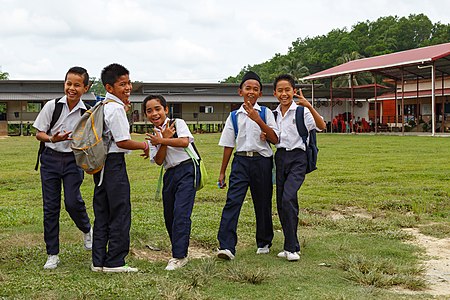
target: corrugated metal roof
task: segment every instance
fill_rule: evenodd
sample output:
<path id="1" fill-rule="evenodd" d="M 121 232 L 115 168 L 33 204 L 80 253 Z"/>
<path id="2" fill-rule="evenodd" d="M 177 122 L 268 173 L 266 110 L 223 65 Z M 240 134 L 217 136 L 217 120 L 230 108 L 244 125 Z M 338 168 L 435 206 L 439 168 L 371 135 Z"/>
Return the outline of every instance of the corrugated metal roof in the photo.
<path id="1" fill-rule="evenodd" d="M 53 99 L 58 98 L 64 95 L 65 94 L 59 93 L 14 93 L 16 92 L 2 93 L 0 91 L 0 101 L 47 101 Z M 82 96 L 82 99 L 88 101 L 94 101 L 96 100 L 95 95 L 91 93 L 87 93 Z"/>
<path id="2" fill-rule="evenodd" d="M 302 80 L 313 80 L 341 76 L 347 74 L 372 71 L 379 71 L 383 75 L 399 79 L 401 76 L 401 69 L 404 68 L 404 76 L 411 77 L 417 77 L 430 78 L 430 69 L 418 69 L 417 65 L 426 65 L 440 60 L 436 67 L 440 71 L 449 73 L 450 67 L 450 60 L 441 58 L 450 57 L 450 43 L 436 45 L 414 49 L 373 57 L 356 60 L 351 61 L 331 68 L 305 77 Z"/>

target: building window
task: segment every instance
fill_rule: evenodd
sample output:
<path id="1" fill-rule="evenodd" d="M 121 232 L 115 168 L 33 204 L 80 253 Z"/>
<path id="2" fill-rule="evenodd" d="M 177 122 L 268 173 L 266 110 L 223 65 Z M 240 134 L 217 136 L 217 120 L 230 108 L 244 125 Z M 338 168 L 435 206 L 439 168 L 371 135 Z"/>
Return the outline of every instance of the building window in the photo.
<path id="1" fill-rule="evenodd" d="M 213 113 L 213 106 L 200 106 L 199 112 L 202 113 Z"/>
<path id="2" fill-rule="evenodd" d="M 27 110 L 25 111 L 35 113 L 41 112 L 40 111 L 42 107 L 42 102 L 28 102 L 27 105 Z"/>

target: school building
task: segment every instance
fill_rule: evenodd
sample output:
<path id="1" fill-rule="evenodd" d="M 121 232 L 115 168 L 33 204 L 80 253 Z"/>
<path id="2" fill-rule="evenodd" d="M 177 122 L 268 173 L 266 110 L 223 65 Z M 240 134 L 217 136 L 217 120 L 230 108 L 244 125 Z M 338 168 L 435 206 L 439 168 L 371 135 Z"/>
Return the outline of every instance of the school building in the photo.
<path id="1" fill-rule="evenodd" d="M 142 106 L 143 99 L 150 94 L 162 94 L 168 102 L 170 115 L 173 118 L 183 118 L 187 123 L 193 132 L 214 132 L 221 131 L 228 116 L 231 111 L 238 108 L 242 103 L 242 98 L 238 94 L 239 84 L 209 83 L 154 83 L 134 82 L 131 98 L 132 107 L 129 113 L 129 119 L 134 132 L 146 132 L 151 126 L 145 117 Z M 0 82 L 0 135 L 20 135 L 35 134 L 31 125 L 46 102 L 64 95 L 63 90 L 64 82 L 60 80 L 5 80 Z M 315 85 L 313 94 L 313 87 L 309 84 L 302 84 L 297 87 L 302 88 L 303 94 L 310 100 L 314 95 L 314 105 L 328 123 L 331 120 L 328 107 L 328 89 L 323 86 Z M 374 94 L 369 88 L 359 88 L 357 94 L 358 98 L 357 113 L 363 117 L 368 116 L 368 98 Z M 257 102 L 274 110 L 278 104 L 278 100 L 273 96 L 273 84 L 263 84 L 263 97 L 260 97 Z M 349 102 L 339 101 L 333 104 L 335 113 L 344 113 L 350 111 Z M 81 98 L 90 105 L 94 105 L 98 98 L 93 94 L 89 92 Z M 349 89 L 336 89 L 334 94 L 344 99 L 349 97 Z"/>
<path id="2" fill-rule="evenodd" d="M 346 122 L 353 122 L 357 119 L 364 119 L 371 122 L 374 131 L 406 131 L 429 132 L 433 135 L 437 132 L 450 132 L 450 43 L 437 45 L 352 61 L 305 77 L 303 82 L 310 82 L 297 85 L 327 122 L 327 131 L 332 132 L 332 120 L 337 116 L 345 116 Z M 148 94 L 162 94 L 168 102 L 170 118 L 183 118 L 187 123 L 193 132 L 220 132 L 230 112 L 242 105 L 242 98 L 238 94 L 239 84 L 211 83 L 154 83 L 134 82 L 130 99 L 133 104 L 128 116 L 134 132 L 145 132 L 151 126 L 146 120 L 142 107 L 142 101 Z M 0 80 L 0 135 L 21 135 L 33 133 L 31 126 L 46 101 L 63 96 L 64 81 L 32 80 Z M 349 82 L 353 82 L 352 77 L 362 72 L 368 72 L 383 78 L 383 84 L 376 83 L 345 88 L 333 88 L 333 80 L 341 76 L 348 76 Z M 263 95 L 257 102 L 273 109 L 279 104 L 273 94 L 273 84 L 263 84 Z M 93 94 L 88 92 L 81 98 L 92 106 L 99 99 Z M 351 125 L 350 132 L 355 129 Z"/>

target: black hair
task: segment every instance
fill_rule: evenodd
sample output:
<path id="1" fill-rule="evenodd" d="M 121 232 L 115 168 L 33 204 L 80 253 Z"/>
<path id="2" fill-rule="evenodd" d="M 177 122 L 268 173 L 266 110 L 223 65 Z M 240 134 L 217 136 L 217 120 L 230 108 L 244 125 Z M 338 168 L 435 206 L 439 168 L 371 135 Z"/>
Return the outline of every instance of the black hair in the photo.
<path id="1" fill-rule="evenodd" d="M 64 82 L 65 81 L 67 80 L 68 73 L 77 74 L 83 77 L 83 82 L 84 86 L 88 86 L 89 84 L 89 75 L 87 72 L 87 70 L 81 67 L 76 66 L 71 68 L 67 71 Z"/>
<path id="2" fill-rule="evenodd" d="M 167 102 L 165 98 L 161 95 L 157 94 L 152 94 L 154 95 L 150 95 L 146 96 L 144 100 L 143 101 L 143 110 L 145 113 L 146 109 L 146 103 L 151 100 L 153 99 L 157 99 L 163 107 L 165 110 L 167 106 Z"/>
<path id="3" fill-rule="evenodd" d="M 107 84 L 114 86 L 114 84 L 118 79 L 120 77 L 124 75 L 129 75 L 129 71 L 123 66 L 119 64 L 115 63 L 114 63 L 107 66 L 102 70 L 101 74 L 101 78 L 102 84 L 106 87 Z"/>
<path id="4" fill-rule="evenodd" d="M 296 87 L 295 84 L 295 80 L 293 76 L 289 74 L 281 74 L 275 78 L 273 86 L 273 90 L 276 91 L 276 87 L 278 82 L 284 80 L 289 82 L 293 89 L 297 88 Z"/>

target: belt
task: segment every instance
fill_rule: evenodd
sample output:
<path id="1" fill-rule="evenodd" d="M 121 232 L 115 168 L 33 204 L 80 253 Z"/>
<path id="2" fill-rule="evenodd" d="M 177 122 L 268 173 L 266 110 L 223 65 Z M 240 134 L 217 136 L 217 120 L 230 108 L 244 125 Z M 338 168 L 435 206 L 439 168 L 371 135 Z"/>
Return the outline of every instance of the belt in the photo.
<path id="1" fill-rule="evenodd" d="M 277 148 L 277 151 L 293 152 L 303 151 L 304 153 L 304 150 L 300 148 L 296 148 L 289 150 L 288 150 L 285 148 Z"/>
<path id="2" fill-rule="evenodd" d="M 237 151 L 236 150 L 235 155 L 239 156 L 250 157 L 256 157 L 263 156 L 257 152 L 251 151 Z"/>
<path id="3" fill-rule="evenodd" d="M 68 152 L 60 152 L 48 147 L 45 147 L 44 151 L 48 154 L 52 155 L 65 156 L 72 156 L 74 155 L 72 151 Z"/>

